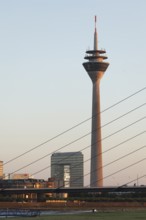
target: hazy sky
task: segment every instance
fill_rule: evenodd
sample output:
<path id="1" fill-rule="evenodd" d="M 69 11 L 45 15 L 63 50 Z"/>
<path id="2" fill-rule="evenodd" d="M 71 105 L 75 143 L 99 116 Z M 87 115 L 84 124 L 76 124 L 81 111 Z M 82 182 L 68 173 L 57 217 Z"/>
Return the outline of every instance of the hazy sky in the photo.
<path id="1" fill-rule="evenodd" d="M 146 0 L 126 0 L 92 0 L 88 1 L 80 0 L 64 0 L 60 1 L 42 0 L 0 0 L 0 147 L 1 155 L 0 160 L 6 162 L 15 157 L 51 138 L 84 120 L 91 117 L 92 91 L 92 84 L 83 66 L 85 52 L 88 48 L 92 49 L 93 45 L 94 21 L 94 15 L 97 15 L 97 23 L 99 48 L 106 48 L 108 59 L 110 65 L 101 82 L 101 109 L 102 111 L 112 105 L 146 86 L 146 69 L 145 65 L 146 55 Z M 39 158 L 51 153 L 61 147 L 90 132 L 91 128 L 91 120 L 71 132 L 40 147 L 28 154 L 4 166 L 4 173 L 12 173 L 18 169 Z M 146 89 L 130 99 L 107 111 L 102 114 L 102 123 L 103 125 L 146 102 Z M 103 154 L 103 161 L 105 165 L 129 153 L 146 145 L 146 135 L 143 134 L 125 144 L 121 145 L 115 149 Z M 103 152 L 111 148 L 115 145 L 119 145 L 123 141 L 144 131 L 146 127 L 146 122 L 143 118 L 141 121 L 133 125 L 121 132 L 103 141 Z M 113 184 L 120 185 L 140 176 L 146 174 L 145 169 L 146 161 L 140 163 L 126 170 L 105 179 L 104 183 L 108 185 Z M 145 116 L 146 107 L 143 106 L 112 124 L 103 128 L 103 138 Z M 104 172 L 105 177 L 129 165 L 145 158 L 146 149 L 144 148 L 118 161 L 105 167 Z M 33 174 L 50 165 L 50 155 L 34 164 L 16 173 L 28 173 Z M 72 151 L 81 150 L 87 146 L 90 146 L 90 134 L 87 137 L 66 147 L 61 151 Z M 50 167 L 46 170 L 35 175 L 36 178 L 43 178 L 47 179 L 50 175 Z M 90 159 L 90 147 L 83 151 L 86 160 Z M 85 163 L 85 175 L 89 172 L 89 161 Z M 140 184 L 146 182 L 146 179 L 140 179 Z M 84 183 L 88 183 L 89 176 L 87 175 Z"/>

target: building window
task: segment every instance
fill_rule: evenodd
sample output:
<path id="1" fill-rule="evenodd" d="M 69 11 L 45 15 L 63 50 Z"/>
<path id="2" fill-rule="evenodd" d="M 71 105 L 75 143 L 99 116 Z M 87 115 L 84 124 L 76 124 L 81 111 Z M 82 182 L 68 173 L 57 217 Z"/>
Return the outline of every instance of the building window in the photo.
<path id="1" fill-rule="evenodd" d="M 71 177 L 70 172 L 70 165 L 64 165 L 64 180 L 63 178 L 64 182 L 64 187 L 70 187 L 70 175 Z"/>

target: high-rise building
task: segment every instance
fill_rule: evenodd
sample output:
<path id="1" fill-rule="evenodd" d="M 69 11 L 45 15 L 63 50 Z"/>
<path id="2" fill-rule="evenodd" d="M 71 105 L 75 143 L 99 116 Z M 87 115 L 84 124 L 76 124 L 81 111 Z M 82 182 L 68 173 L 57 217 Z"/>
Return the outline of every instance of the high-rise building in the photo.
<path id="1" fill-rule="evenodd" d="M 0 179 L 3 179 L 3 161 L 0 161 Z"/>
<path id="2" fill-rule="evenodd" d="M 88 74 L 92 81 L 93 85 L 92 109 L 92 125 L 91 146 L 91 166 L 90 183 L 91 187 L 102 187 L 103 185 L 103 178 L 102 159 L 102 143 L 101 138 L 102 140 L 101 133 L 101 126 L 100 105 L 100 81 L 109 64 L 110 63 L 104 62 L 102 61 L 108 58 L 103 54 L 107 51 L 103 50 L 99 50 L 98 47 L 98 39 L 96 27 L 96 15 L 95 18 L 95 24 L 94 41 L 94 45 L 93 50 L 90 50 L 86 51 L 86 54 L 85 59 L 89 60 L 88 61 L 88 62 L 83 63 L 83 65 Z"/>
<path id="3" fill-rule="evenodd" d="M 58 187 L 83 187 L 83 154 L 80 152 L 58 152 L 60 153 L 56 153 L 52 154 L 51 159 L 51 177 L 55 179 L 56 182 Z"/>

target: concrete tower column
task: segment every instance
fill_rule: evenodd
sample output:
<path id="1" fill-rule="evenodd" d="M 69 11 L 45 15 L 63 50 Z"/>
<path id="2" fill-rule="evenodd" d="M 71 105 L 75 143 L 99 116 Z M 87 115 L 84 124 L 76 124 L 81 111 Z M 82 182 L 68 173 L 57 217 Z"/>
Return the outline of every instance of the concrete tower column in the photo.
<path id="1" fill-rule="evenodd" d="M 107 57 L 103 55 L 106 51 L 104 50 L 98 50 L 98 41 L 96 27 L 96 16 L 95 18 L 95 26 L 94 39 L 94 43 L 93 50 L 86 51 L 86 54 L 85 59 L 89 60 L 88 61 L 88 62 L 83 63 L 83 65 L 92 81 L 93 85 L 92 107 L 92 124 L 91 145 L 91 165 L 90 186 L 93 187 L 102 187 L 103 185 L 103 178 L 102 159 L 102 143 L 101 138 L 102 140 L 101 131 L 101 126 L 100 105 L 100 81 L 109 64 L 110 63 L 103 62 L 104 59 L 107 59 Z"/>

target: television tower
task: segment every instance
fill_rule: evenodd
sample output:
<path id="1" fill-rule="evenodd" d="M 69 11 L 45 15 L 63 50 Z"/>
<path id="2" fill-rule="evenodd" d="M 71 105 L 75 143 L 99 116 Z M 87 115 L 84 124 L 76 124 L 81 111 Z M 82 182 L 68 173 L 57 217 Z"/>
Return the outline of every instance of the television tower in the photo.
<path id="1" fill-rule="evenodd" d="M 91 79 L 93 84 L 92 105 L 92 125 L 91 146 L 91 167 L 90 182 L 90 186 L 93 187 L 102 187 L 103 185 L 103 180 L 102 155 L 101 126 L 100 105 L 100 81 L 104 73 L 109 65 L 109 63 L 105 62 L 102 61 L 108 58 L 104 55 L 103 54 L 107 52 L 104 50 L 99 50 L 98 47 L 98 36 L 96 28 L 96 15 L 95 17 L 95 24 L 94 41 L 94 45 L 93 50 L 90 50 L 86 51 L 85 59 L 89 60 L 88 61 L 88 62 L 83 63 L 83 65 L 88 74 Z"/>

